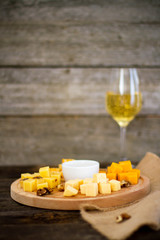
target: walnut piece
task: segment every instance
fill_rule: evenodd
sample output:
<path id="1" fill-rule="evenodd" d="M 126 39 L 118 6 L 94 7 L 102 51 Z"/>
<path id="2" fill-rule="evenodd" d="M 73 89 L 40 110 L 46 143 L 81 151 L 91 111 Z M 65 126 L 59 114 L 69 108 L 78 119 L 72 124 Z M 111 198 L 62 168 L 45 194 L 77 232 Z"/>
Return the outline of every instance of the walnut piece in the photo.
<path id="1" fill-rule="evenodd" d="M 119 223 L 123 222 L 123 221 L 131 218 L 131 216 L 130 215 L 126 213 L 124 213 L 120 214 L 120 215 L 116 217 L 116 222 Z"/>
<path id="2" fill-rule="evenodd" d="M 50 194 L 52 191 L 53 193 L 53 189 L 43 188 L 44 189 L 39 189 L 37 190 L 37 194 L 38 196 L 42 196 Z"/>
<path id="3" fill-rule="evenodd" d="M 57 187 L 59 191 L 64 191 L 64 184 L 59 184 Z"/>
<path id="4" fill-rule="evenodd" d="M 131 183 L 129 181 L 123 180 L 120 182 L 122 189 L 123 187 L 127 187 L 131 186 Z"/>

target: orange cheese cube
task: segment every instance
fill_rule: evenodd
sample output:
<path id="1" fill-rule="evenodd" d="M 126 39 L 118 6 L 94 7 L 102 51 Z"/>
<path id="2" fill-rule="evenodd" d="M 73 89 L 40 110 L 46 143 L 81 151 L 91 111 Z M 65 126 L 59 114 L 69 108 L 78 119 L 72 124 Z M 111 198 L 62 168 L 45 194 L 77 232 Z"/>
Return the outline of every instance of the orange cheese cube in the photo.
<path id="1" fill-rule="evenodd" d="M 126 161 L 120 161 L 119 164 L 123 169 L 123 172 L 128 172 L 132 170 L 132 165 L 130 160 Z"/>
<path id="2" fill-rule="evenodd" d="M 120 164 L 113 162 L 111 165 L 111 172 L 114 173 L 119 173 L 123 172 L 123 169 L 121 165 L 120 167 Z"/>
<path id="3" fill-rule="evenodd" d="M 64 159 L 63 157 L 62 162 L 62 163 L 70 161 L 73 161 L 75 159 Z"/>
<path id="4" fill-rule="evenodd" d="M 119 181 L 126 180 L 127 182 L 127 178 L 126 174 L 128 173 L 118 173 L 118 179 Z"/>
<path id="5" fill-rule="evenodd" d="M 140 170 L 138 169 L 133 169 L 129 172 L 136 172 L 137 174 L 138 179 L 140 176 Z"/>
<path id="6" fill-rule="evenodd" d="M 115 179 L 116 181 L 117 177 L 117 174 L 115 173 L 107 173 L 107 178 L 110 180 Z"/>
<path id="7" fill-rule="evenodd" d="M 107 173 L 111 173 L 112 171 L 111 170 L 111 166 L 108 166 L 107 169 Z"/>
<path id="8" fill-rule="evenodd" d="M 126 172 L 126 177 L 127 179 L 126 180 L 130 182 L 132 185 L 133 183 L 133 185 L 138 183 L 138 177 L 136 172 L 128 172 L 127 174 Z"/>

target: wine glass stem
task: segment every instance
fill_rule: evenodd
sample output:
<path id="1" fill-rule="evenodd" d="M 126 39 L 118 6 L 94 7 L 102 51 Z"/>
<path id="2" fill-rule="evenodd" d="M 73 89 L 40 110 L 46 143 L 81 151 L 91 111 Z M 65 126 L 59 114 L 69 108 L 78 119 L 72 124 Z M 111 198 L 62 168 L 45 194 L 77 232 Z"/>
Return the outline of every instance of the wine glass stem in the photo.
<path id="1" fill-rule="evenodd" d="M 126 127 L 120 127 L 120 151 L 121 157 L 120 155 L 121 159 L 122 160 L 126 160 L 126 158 L 125 154 L 127 154 L 125 152 L 126 148 L 125 150 L 126 140 Z"/>

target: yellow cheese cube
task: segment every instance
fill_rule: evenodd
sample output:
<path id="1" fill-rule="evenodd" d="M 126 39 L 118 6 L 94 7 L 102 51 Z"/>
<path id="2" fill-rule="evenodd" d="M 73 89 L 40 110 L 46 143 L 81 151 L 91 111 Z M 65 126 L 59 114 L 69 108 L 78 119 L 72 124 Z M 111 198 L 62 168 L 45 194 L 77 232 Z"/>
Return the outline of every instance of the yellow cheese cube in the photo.
<path id="1" fill-rule="evenodd" d="M 93 182 L 97 183 L 102 182 L 106 182 L 107 178 L 106 177 L 106 173 L 97 173 L 93 175 Z"/>
<path id="2" fill-rule="evenodd" d="M 49 166 L 45 166 L 47 167 L 43 167 L 39 169 L 40 176 L 42 177 L 46 177 L 46 178 L 50 177 L 50 171 Z"/>
<path id="3" fill-rule="evenodd" d="M 83 180 L 83 184 L 93 183 L 93 178 L 86 178 Z"/>
<path id="4" fill-rule="evenodd" d="M 94 197 L 98 195 L 98 184 L 96 183 L 88 183 L 90 184 L 86 184 L 86 196 L 93 196 Z"/>
<path id="5" fill-rule="evenodd" d="M 44 179 L 45 178 L 39 177 L 34 177 L 33 179 L 35 180 L 36 188 L 37 190 L 37 185 L 45 182 Z"/>
<path id="6" fill-rule="evenodd" d="M 21 179 L 28 178 L 32 178 L 32 174 L 28 173 L 22 173 L 21 175 Z"/>
<path id="7" fill-rule="evenodd" d="M 32 177 L 40 177 L 40 173 L 36 172 L 33 174 L 32 173 Z"/>
<path id="8" fill-rule="evenodd" d="M 22 178 L 24 179 L 20 179 L 20 187 L 23 188 L 23 182 L 29 179 L 30 178 Z"/>
<path id="9" fill-rule="evenodd" d="M 110 180 L 109 182 L 111 185 L 111 191 L 119 191 L 121 188 L 120 181 L 116 180 L 112 179 L 114 180 Z"/>
<path id="10" fill-rule="evenodd" d="M 75 160 L 76 159 L 62 159 L 62 163 Z"/>
<path id="11" fill-rule="evenodd" d="M 63 195 L 66 196 L 72 196 L 77 195 L 78 191 L 78 190 L 74 188 L 69 185 L 68 185 L 65 190 Z"/>
<path id="12" fill-rule="evenodd" d="M 79 182 L 76 180 L 67 180 L 69 181 L 65 182 L 65 189 L 66 189 L 68 185 L 78 190 L 79 190 Z"/>
<path id="13" fill-rule="evenodd" d="M 51 171 L 50 174 L 50 176 L 55 175 L 60 175 L 61 178 L 62 176 L 62 172 L 55 171 Z"/>
<path id="14" fill-rule="evenodd" d="M 28 192 L 32 192 L 36 190 L 36 186 L 35 181 L 34 179 L 27 179 L 29 180 L 25 180 L 23 183 L 23 190 Z"/>
<path id="15" fill-rule="evenodd" d="M 48 187 L 51 188 L 56 188 L 56 187 L 58 184 L 57 178 L 49 177 L 51 178 L 44 178 L 44 181 L 48 183 Z"/>
<path id="16" fill-rule="evenodd" d="M 100 182 L 98 185 L 99 192 L 102 194 L 110 194 L 111 192 L 111 184 L 109 183 L 104 183 Z"/>
<path id="17" fill-rule="evenodd" d="M 46 182 L 38 184 L 37 185 L 37 191 L 39 189 L 48 188 L 48 183 Z"/>
<path id="18" fill-rule="evenodd" d="M 80 186 L 80 190 L 81 194 L 86 194 L 86 185 L 88 184 L 83 184 L 81 185 Z"/>
<path id="19" fill-rule="evenodd" d="M 57 179 L 58 186 L 61 182 L 61 175 L 57 174 L 51 174 L 51 178 L 53 178 Z"/>
<path id="20" fill-rule="evenodd" d="M 62 171 L 62 164 L 57 165 L 59 166 L 59 170 Z"/>

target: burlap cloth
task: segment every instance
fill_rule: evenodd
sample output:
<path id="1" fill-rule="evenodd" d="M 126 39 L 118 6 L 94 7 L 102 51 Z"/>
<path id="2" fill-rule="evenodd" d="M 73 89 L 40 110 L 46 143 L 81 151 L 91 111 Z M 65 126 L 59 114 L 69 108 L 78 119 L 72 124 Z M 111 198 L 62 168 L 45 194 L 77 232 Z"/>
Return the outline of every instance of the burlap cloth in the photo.
<path id="1" fill-rule="evenodd" d="M 94 228 L 109 239 L 116 240 L 125 239 L 142 226 L 145 225 L 149 225 L 152 229 L 156 230 L 160 229 L 160 158 L 154 154 L 150 153 L 147 153 L 137 166 L 141 170 L 141 174 L 149 177 L 151 184 L 151 192 L 147 196 L 140 200 L 136 202 L 129 205 L 117 208 L 111 209 L 107 208 L 103 209 L 98 208 L 94 206 L 87 205 L 83 205 L 81 209 L 81 214 L 84 220 L 85 220 L 91 224 L 93 228 Z M 119 215 L 124 212 L 130 214 L 131 218 L 125 221 L 120 223 L 116 223 L 115 218 Z"/>

